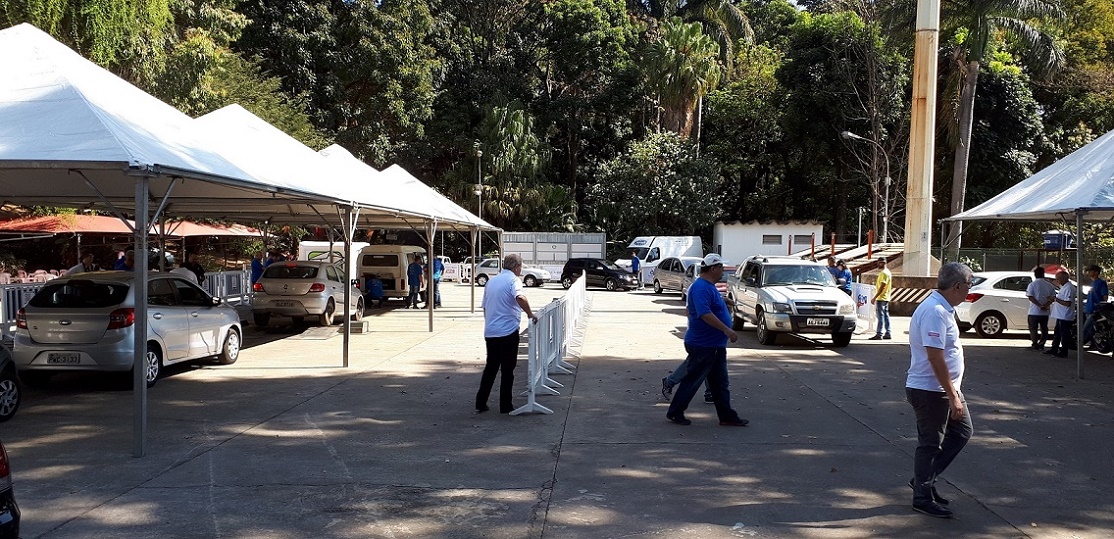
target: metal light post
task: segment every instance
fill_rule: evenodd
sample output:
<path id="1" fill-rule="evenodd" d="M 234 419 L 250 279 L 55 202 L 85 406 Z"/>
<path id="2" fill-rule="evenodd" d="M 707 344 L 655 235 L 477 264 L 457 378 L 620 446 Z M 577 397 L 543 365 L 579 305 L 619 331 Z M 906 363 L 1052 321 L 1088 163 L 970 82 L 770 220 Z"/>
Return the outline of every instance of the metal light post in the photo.
<path id="1" fill-rule="evenodd" d="M 862 246 L 862 218 L 865 211 L 865 207 L 859 205 L 858 210 L 858 223 L 857 242 L 857 246 Z"/>
<path id="2" fill-rule="evenodd" d="M 883 216 L 882 223 L 882 243 L 889 243 L 888 230 L 890 216 L 889 211 L 889 189 L 892 182 L 890 171 L 890 160 L 888 154 L 883 146 L 879 143 L 871 139 L 866 138 L 846 130 L 841 133 L 841 137 L 845 139 L 869 142 L 877 147 L 883 153 L 886 169 L 886 175 L 884 179 L 884 196 L 882 212 Z"/>
<path id="3" fill-rule="evenodd" d="M 481 169 L 481 165 L 483 152 L 480 148 L 480 143 L 477 139 L 474 144 L 474 148 L 477 165 L 477 182 L 473 188 L 478 200 L 478 217 L 482 221 L 482 195 L 483 189 Z M 477 234 L 477 257 L 482 259 L 483 255 L 481 246 L 482 240 L 482 232 Z"/>

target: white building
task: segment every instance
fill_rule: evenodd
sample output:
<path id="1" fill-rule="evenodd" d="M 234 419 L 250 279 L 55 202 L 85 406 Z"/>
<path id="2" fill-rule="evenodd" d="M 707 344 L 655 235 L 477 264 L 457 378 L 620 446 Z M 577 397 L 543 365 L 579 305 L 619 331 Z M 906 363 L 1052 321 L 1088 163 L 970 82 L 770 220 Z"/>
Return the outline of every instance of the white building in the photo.
<path id="1" fill-rule="evenodd" d="M 781 223 L 772 221 L 764 223 L 754 221 L 747 223 L 735 222 L 731 223 L 715 222 L 713 233 L 712 250 L 720 254 L 727 260 L 736 264 L 752 255 L 776 255 L 783 256 L 809 249 L 814 241 L 817 246 L 824 245 L 823 224 L 816 222 L 794 221 Z"/>

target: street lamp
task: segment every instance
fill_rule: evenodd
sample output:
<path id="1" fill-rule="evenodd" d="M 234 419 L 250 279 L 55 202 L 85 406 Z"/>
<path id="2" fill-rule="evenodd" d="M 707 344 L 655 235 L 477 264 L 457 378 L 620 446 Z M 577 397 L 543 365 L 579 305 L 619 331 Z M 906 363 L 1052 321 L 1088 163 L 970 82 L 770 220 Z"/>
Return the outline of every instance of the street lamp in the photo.
<path id="1" fill-rule="evenodd" d="M 482 221 L 482 196 L 483 188 L 481 170 L 481 165 L 483 152 L 480 148 L 480 143 L 478 140 L 474 142 L 474 148 L 477 166 L 477 182 L 474 187 L 474 193 L 476 194 L 478 202 L 478 217 Z M 482 240 L 482 231 L 477 236 L 477 256 L 482 259 L 482 250 L 481 246 Z"/>
<path id="2" fill-rule="evenodd" d="M 840 136 L 845 139 L 860 141 L 865 141 L 875 145 L 883 154 L 886 168 L 886 175 L 884 179 L 885 190 L 882 212 L 883 216 L 882 243 L 888 243 L 889 210 L 889 190 L 891 182 L 890 167 L 890 160 L 888 154 L 883 146 L 874 140 L 863 137 L 846 130 L 841 132 Z"/>

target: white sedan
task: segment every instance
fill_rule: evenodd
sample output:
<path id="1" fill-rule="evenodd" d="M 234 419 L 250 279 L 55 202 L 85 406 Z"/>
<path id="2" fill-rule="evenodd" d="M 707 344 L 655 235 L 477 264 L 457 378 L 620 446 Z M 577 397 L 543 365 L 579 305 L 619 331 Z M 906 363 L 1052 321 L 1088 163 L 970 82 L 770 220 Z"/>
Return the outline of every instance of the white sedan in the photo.
<path id="1" fill-rule="evenodd" d="M 275 262 L 268 266 L 260 278 L 253 286 L 252 312 L 255 325 L 266 326 L 273 315 L 292 317 L 293 323 L 299 323 L 307 316 L 316 317 L 319 324 L 323 326 L 331 325 L 339 316 L 343 316 L 343 307 L 345 286 L 341 272 L 336 266 L 327 262 L 309 261 Z M 360 320 L 365 306 L 363 296 L 353 283 L 349 283 L 350 303 L 353 320 Z"/>
<path id="2" fill-rule="evenodd" d="M 1033 280 L 1033 274 L 1029 272 L 1003 271 L 974 273 L 972 277 L 972 286 L 965 300 L 955 308 L 956 317 L 961 331 L 967 331 L 973 327 L 981 337 L 998 337 L 1007 329 L 1028 330 L 1028 310 L 1030 303 L 1026 295 L 1026 289 Z"/>
<path id="3" fill-rule="evenodd" d="M 524 265 L 521 272 L 521 276 L 524 286 L 529 287 L 539 287 L 552 280 L 552 275 L 547 270 L 534 266 Z M 489 280 L 501 271 L 501 264 L 499 259 L 493 258 L 488 258 L 477 265 L 476 273 L 477 271 L 476 284 L 479 286 L 485 286 Z"/>

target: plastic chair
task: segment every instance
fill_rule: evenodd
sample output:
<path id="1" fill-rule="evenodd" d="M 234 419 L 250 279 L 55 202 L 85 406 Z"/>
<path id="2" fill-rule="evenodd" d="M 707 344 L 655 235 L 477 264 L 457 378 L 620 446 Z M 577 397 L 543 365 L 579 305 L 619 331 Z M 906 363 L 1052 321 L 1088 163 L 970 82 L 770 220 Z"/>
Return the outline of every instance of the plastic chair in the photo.
<path id="1" fill-rule="evenodd" d="M 10 274 L 6 272 L 2 272 L 4 273 L 0 273 L 0 285 L 11 284 L 12 278 Z"/>

